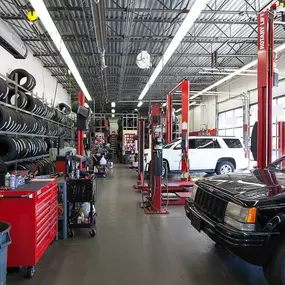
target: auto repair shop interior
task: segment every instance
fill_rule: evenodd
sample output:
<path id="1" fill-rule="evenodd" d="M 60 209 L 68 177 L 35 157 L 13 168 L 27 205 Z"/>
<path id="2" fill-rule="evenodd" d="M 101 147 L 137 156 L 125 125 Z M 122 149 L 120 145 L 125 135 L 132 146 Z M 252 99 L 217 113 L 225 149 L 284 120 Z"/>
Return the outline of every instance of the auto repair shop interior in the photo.
<path id="1" fill-rule="evenodd" d="M 285 0 L 6 0 L 0 0 L 0 285 L 71 285 L 75 284 L 126 285 L 195 285 L 285 285 L 285 193 L 285 60 Z"/>

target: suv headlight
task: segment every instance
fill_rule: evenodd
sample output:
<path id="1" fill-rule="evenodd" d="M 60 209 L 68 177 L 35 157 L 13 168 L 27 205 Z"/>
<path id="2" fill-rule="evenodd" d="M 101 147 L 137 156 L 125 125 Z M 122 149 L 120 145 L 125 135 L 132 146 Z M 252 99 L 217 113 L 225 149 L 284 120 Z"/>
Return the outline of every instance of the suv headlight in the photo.
<path id="1" fill-rule="evenodd" d="M 233 227 L 242 231 L 253 231 L 255 230 L 255 226 L 257 210 L 256 208 L 245 208 L 241 206 L 231 202 L 229 202 L 227 206 L 224 221 L 227 224 L 232 226 Z"/>
<path id="2" fill-rule="evenodd" d="M 198 189 L 198 185 L 196 184 L 194 184 L 192 188 L 192 192 L 190 196 L 191 200 L 193 200 L 194 202 L 196 194 Z"/>

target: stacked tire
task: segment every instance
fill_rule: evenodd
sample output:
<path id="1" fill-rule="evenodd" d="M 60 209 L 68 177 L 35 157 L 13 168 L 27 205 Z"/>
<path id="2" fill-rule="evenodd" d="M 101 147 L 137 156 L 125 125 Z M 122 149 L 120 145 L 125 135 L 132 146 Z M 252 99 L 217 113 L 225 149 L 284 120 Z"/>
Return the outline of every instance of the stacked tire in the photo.
<path id="1" fill-rule="evenodd" d="M 31 91 L 35 88 L 36 84 L 36 81 L 34 77 L 30 73 L 23 69 L 15 69 L 8 75 L 9 79 L 13 80 L 23 88 L 29 91 Z M 10 84 L 10 89 L 14 89 L 15 88 L 14 86 Z"/>
<path id="2" fill-rule="evenodd" d="M 17 168 L 17 170 L 26 170 L 30 172 L 32 172 L 36 175 L 51 175 L 56 173 L 55 166 L 55 162 L 48 158 L 46 158 L 36 161 L 37 162 L 19 164 Z"/>
<path id="3" fill-rule="evenodd" d="M 58 136 L 71 137 L 71 129 L 63 127 L 64 126 L 59 126 L 55 123 L 40 119 L 29 114 L 17 112 L 16 110 L 0 106 L 0 131 L 23 133 L 41 135 L 54 136 Z M 73 125 L 69 122 L 65 122 L 70 126 Z"/>
<path id="4" fill-rule="evenodd" d="M 25 158 L 29 157 L 38 156 L 46 153 L 48 149 L 47 143 L 44 141 L 38 138 L 14 138 L 6 136 L 0 136 L 0 146 L 1 144 L 0 153 L 0 160 L 6 161 L 10 161 L 12 160 Z"/>

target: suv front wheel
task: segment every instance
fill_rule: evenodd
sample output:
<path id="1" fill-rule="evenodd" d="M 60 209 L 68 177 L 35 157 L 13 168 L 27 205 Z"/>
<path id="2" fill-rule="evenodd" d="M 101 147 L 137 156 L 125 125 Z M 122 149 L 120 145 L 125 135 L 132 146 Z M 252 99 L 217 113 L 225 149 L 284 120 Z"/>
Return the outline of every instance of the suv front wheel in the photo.
<path id="1" fill-rule="evenodd" d="M 216 174 L 220 175 L 221 174 L 226 174 L 234 172 L 234 166 L 231 162 L 227 161 L 222 161 L 217 164 L 216 170 Z"/>
<path id="2" fill-rule="evenodd" d="M 285 243 L 282 243 L 277 249 L 273 255 L 271 261 L 267 264 L 263 266 L 264 274 L 269 284 L 275 285 L 285 285 Z"/>

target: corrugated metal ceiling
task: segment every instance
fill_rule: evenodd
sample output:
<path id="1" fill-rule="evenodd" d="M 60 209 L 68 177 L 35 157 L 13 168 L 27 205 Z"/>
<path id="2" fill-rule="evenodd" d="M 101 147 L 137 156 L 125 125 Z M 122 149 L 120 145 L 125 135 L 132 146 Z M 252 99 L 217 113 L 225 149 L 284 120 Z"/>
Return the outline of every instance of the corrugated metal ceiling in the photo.
<path id="1" fill-rule="evenodd" d="M 45 0 L 48 9 L 91 94 L 96 102 L 96 107 L 101 110 L 110 106 L 109 101 L 134 101 L 127 107 L 132 109 L 136 106 L 138 97 L 152 72 L 195 0 L 105 0 L 105 22 L 107 34 L 106 59 L 106 70 L 107 80 L 102 74 L 100 60 L 97 48 L 89 0 Z M 189 77 L 194 90 L 200 90 L 221 78 L 220 76 L 200 73 L 206 67 L 211 67 L 211 54 L 216 51 L 218 56 L 217 68 L 238 68 L 251 61 L 256 57 L 257 49 L 257 35 L 256 31 L 257 13 L 271 1 L 265 0 L 238 0 L 234 1 L 226 0 L 211 0 L 174 54 L 153 86 L 146 98 L 163 98 L 166 91 L 172 89 L 181 79 Z M 41 32 L 37 32 L 25 18 L 28 2 L 24 0 L 1 0 L 0 5 L 0 15 L 17 31 L 33 52 L 68 91 L 76 98 L 78 87 L 74 79 L 68 77 L 66 66 L 40 22 L 36 24 Z M 136 65 L 136 55 L 143 50 L 147 50 L 151 55 L 153 67 L 151 70 L 141 70 Z M 281 27 L 277 27 L 275 36 L 279 43 L 284 37 L 285 32 Z M 123 102 L 116 106 L 122 110 L 127 108 Z M 108 85 L 105 89 L 103 85 L 105 79 Z"/>

